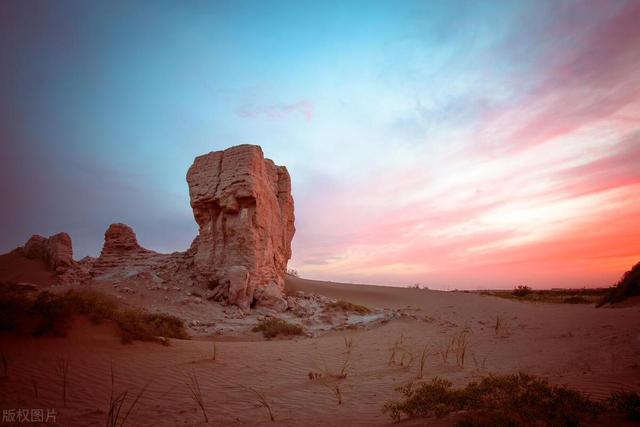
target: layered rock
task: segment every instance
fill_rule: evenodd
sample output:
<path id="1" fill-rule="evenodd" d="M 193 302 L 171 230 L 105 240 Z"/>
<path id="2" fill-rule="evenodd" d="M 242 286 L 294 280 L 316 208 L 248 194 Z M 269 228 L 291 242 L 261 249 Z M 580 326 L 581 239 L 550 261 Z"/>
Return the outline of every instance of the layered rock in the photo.
<path id="1" fill-rule="evenodd" d="M 284 276 L 291 253 L 291 241 L 295 232 L 293 200 L 291 194 L 291 182 L 287 169 L 265 158 L 260 147 L 252 145 L 242 145 L 197 157 L 187 174 L 191 203 L 195 219 L 199 226 L 199 234 L 192 244 L 194 268 L 199 281 L 213 287 L 229 288 L 228 301 L 247 311 L 253 302 L 256 289 L 260 289 L 258 303 L 275 308 L 286 308 L 286 302 L 283 297 Z"/>
<path id="2" fill-rule="evenodd" d="M 116 223 L 110 225 L 104 235 L 105 239 L 103 247 L 100 255 L 93 264 L 91 271 L 92 276 L 100 276 L 118 270 L 125 270 L 129 273 L 136 273 L 147 268 L 152 266 L 152 262 L 155 257 L 162 255 L 153 251 L 146 249 L 139 245 L 136 235 L 132 228 L 125 224 L 121 223 Z"/>
<path id="3" fill-rule="evenodd" d="M 72 241 L 70 237 L 67 233 L 61 232 L 48 238 L 38 235 L 33 235 L 21 249 L 22 254 L 28 258 L 41 260 L 46 264 L 48 268 L 56 273 L 56 278 L 59 283 L 68 284 L 79 282 L 85 280 L 88 276 L 87 271 L 80 265 L 73 260 L 73 254 Z"/>

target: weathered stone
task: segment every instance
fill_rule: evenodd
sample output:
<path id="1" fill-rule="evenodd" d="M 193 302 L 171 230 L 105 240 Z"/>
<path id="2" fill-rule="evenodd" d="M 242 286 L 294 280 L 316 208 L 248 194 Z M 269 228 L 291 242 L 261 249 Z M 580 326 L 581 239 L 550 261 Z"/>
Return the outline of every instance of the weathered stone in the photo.
<path id="1" fill-rule="evenodd" d="M 270 282 L 267 286 L 256 289 L 256 297 L 259 306 L 281 312 L 286 310 L 288 306 L 287 301 L 284 296 L 281 288 L 274 282 Z"/>
<path id="2" fill-rule="evenodd" d="M 264 158 L 261 147 L 252 145 L 242 145 L 197 157 L 187 173 L 192 209 L 199 227 L 199 234 L 192 244 L 195 270 L 199 281 L 209 286 L 230 283 L 229 302 L 244 308 L 250 306 L 254 289 L 265 287 L 272 283 L 277 286 L 268 293 L 260 292 L 270 298 L 277 292 L 281 299 L 287 263 L 291 255 L 291 243 L 295 230 L 290 177 L 285 167 L 276 165 L 270 160 Z M 244 267 L 248 273 L 246 286 L 236 270 L 236 266 Z"/>
<path id="3" fill-rule="evenodd" d="M 46 238 L 39 235 L 33 235 L 20 250 L 23 255 L 29 258 L 42 260 L 50 270 L 56 273 L 56 281 L 60 284 L 72 284 L 81 282 L 89 278 L 88 272 L 84 265 L 80 264 L 73 260 L 72 240 L 68 234 L 61 232 Z"/>
<path id="4" fill-rule="evenodd" d="M 132 228 L 125 224 L 119 223 L 115 223 L 110 225 L 105 234 L 105 241 L 100 255 L 92 265 L 91 274 L 95 276 L 99 276 L 104 274 L 121 270 L 132 275 L 140 274 L 141 269 L 147 268 L 153 266 L 153 261 L 166 258 L 165 256 L 144 248 L 139 245 L 135 233 Z"/>
<path id="5" fill-rule="evenodd" d="M 242 310 L 245 312 L 249 312 L 252 301 L 255 287 L 250 283 L 250 275 L 246 267 L 242 266 L 232 266 L 228 268 L 226 277 L 229 282 L 229 295 L 228 299 L 229 303 L 237 305 Z"/>

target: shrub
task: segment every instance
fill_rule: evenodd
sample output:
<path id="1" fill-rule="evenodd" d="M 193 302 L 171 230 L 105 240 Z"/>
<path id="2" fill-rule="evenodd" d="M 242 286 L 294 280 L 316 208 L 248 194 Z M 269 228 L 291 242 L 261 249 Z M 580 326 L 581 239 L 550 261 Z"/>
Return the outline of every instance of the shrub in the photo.
<path id="1" fill-rule="evenodd" d="M 262 332 L 264 336 L 269 339 L 273 338 L 279 335 L 283 335 L 287 336 L 294 335 L 300 335 L 304 333 L 302 327 L 290 323 L 278 318 L 271 318 L 260 321 L 253 329 L 254 332 Z"/>
<path id="2" fill-rule="evenodd" d="M 532 290 L 529 286 L 523 285 L 517 285 L 512 292 L 513 295 L 517 297 L 522 297 L 526 296 L 532 292 Z"/>
<path id="3" fill-rule="evenodd" d="M 410 384 L 397 388 L 404 396 L 404 400 L 387 402 L 382 410 L 389 413 L 392 419 L 398 421 L 404 416 L 411 418 L 416 417 L 439 417 L 456 412 L 465 411 L 458 424 L 464 426 L 508 426 L 531 425 L 532 420 L 543 420 L 550 426 L 578 425 L 587 417 L 596 415 L 602 410 L 602 406 L 590 400 L 579 392 L 563 387 L 549 385 L 547 381 L 530 375 L 520 374 L 484 377 L 478 382 L 471 382 L 465 388 L 454 389 L 451 382 L 437 377 L 428 383 L 424 383 L 415 388 Z"/>
<path id="4" fill-rule="evenodd" d="M 358 314 L 363 315 L 369 314 L 373 311 L 371 309 L 365 306 L 356 304 L 343 300 L 338 300 L 331 303 L 327 307 L 334 309 L 340 309 L 346 311 L 354 312 Z"/>
<path id="5" fill-rule="evenodd" d="M 636 392 L 625 392 L 620 391 L 616 392 L 613 392 L 607 401 L 607 405 L 612 411 L 624 414 L 629 420 L 637 422 L 640 421 L 640 395 Z"/>
<path id="6" fill-rule="evenodd" d="M 130 342 L 134 340 L 154 340 L 158 337 L 187 339 L 183 321 L 175 316 L 148 313 L 142 310 L 121 310 L 116 300 L 106 295 L 97 292 L 85 290 L 81 291 L 71 290 L 64 294 L 59 295 L 44 291 L 39 293 L 35 298 L 30 297 L 4 294 L 0 297 L 0 330 L 27 332 L 37 336 L 51 334 L 57 336 L 64 336 L 69 328 L 71 315 L 84 315 L 95 324 L 105 320 L 114 321 L 121 330 L 123 342 Z"/>
<path id="7" fill-rule="evenodd" d="M 627 298 L 633 296 L 640 295 L 640 261 L 631 270 L 627 271 L 617 283 L 600 301 L 597 306 L 599 307 L 605 304 L 611 304 L 621 302 Z"/>

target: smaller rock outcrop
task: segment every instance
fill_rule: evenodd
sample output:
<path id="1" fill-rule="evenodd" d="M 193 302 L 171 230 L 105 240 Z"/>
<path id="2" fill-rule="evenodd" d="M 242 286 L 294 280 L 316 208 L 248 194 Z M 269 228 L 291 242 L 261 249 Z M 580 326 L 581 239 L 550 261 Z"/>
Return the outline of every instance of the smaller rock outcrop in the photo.
<path id="1" fill-rule="evenodd" d="M 125 224 L 121 223 L 116 223 L 110 225 L 105 234 L 105 241 L 100 255 L 93 264 L 91 271 L 92 276 L 99 276 L 115 269 L 129 269 L 131 273 L 137 273 L 139 269 L 149 267 L 152 259 L 160 254 L 142 247 L 138 243 L 136 235 L 132 228 Z"/>
<path id="2" fill-rule="evenodd" d="M 61 232 L 46 238 L 39 235 L 33 235 L 21 249 L 21 253 L 26 257 L 32 259 L 38 259 L 43 261 L 49 269 L 55 272 L 58 283 L 65 284 L 70 284 L 83 281 L 88 277 L 88 272 L 73 259 L 73 254 L 72 241 L 70 237 L 67 233 Z"/>

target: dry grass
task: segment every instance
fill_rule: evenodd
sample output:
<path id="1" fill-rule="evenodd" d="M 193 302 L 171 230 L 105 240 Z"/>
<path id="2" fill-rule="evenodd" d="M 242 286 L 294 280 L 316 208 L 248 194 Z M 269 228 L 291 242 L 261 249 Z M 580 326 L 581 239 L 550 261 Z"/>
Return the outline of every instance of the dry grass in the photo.
<path id="1" fill-rule="evenodd" d="M 148 382 L 142 387 L 129 406 L 126 412 L 120 417 L 128 395 L 128 391 L 126 390 L 114 397 L 115 389 L 115 375 L 113 370 L 113 366 L 111 363 L 111 390 L 109 404 L 109 409 L 107 413 L 107 417 L 106 426 L 109 427 L 118 427 L 116 426 L 124 427 L 128 418 L 138 403 L 140 399 L 145 392 L 149 382 Z"/>
<path id="2" fill-rule="evenodd" d="M 196 375 L 192 372 L 187 376 L 187 380 L 185 383 L 189 389 L 190 395 L 195 403 L 196 403 L 201 410 L 203 414 L 206 423 L 208 423 L 208 417 L 205 408 L 202 392 Z"/>
<path id="3" fill-rule="evenodd" d="M 258 405 L 267 409 L 270 421 L 275 423 L 275 417 L 272 410 L 271 406 L 265 394 L 251 387 L 242 387 L 252 392 L 256 397 Z"/>
<path id="4" fill-rule="evenodd" d="M 64 336 L 69 328 L 71 317 L 75 315 L 81 315 L 87 317 L 92 323 L 99 323 L 103 321 L 114 321 L 120 329 L 123 342 L 127 343 L 134 340 L 151 341 L 160 341 L 159 338 L 165 338 L 162 342 L 168 342 L 167 338 L 187 339 L 183 321 L 175 316 L 148 313 L 142 310 L 121 310 L 116 299 L 97 292 L 85 290 L 71 290 L 63 294 L 59 295 L 44 291 L 34 297 L 3 293 L 0 297 L 0 330 L 5 330 L 31 334 L 38 336 L 51 334 L 57 336 Z"/>
<path id="5" fill-rule="evenodd" d="M 496 315 L 496 321 L 494 327 L 495 335 L 498 336 L 503 336 L 503 337 L 508 335 L 510 330 L 510 326 L 508 321 L 504 316 L 500 315 Z"/>
<path id="6" fill-rule="evenodd" d="M 536 290 L 532 289 L 527 286 L 519 286 L 512 290 L 498 290 L 480 291 L 480 295 L 486 295 L 519 301 L 546 303 L 575 304 L 594 304 L 601 300 L 611 289 L 605 288 L 562 289 L 540 290 Z"/>
<path id="7" fill-rule="evenodd" d="M 269 339 L 274 338 L 279 335 L 290 336 L 297 335 L 301 335 L 305 332 L 301 326 L 295 325 L 278 318 L 270 318 L 260 321 L 253 329 L 254 332 L 262 332 L 265 338 Z"/>
<path id="8" fill-rule="evenodd" d="M 67 356 L 60 359 L 56 368 L 56 371 L 60 378 L 62 391 L 61 392 L 63 402 L 65 407 L 67 402 L 67 389 L 69 366 L 69 360 Z"/>
<path id="9" fill-rule="evenodd" d="M 427 357 L 428 355 L 427 350 L 427 346 L 426 344 L 423 348 L 420 359 L 420 365 L 419 370 L 418 379 L 422 379 L 423 377 L 423 373 L 426 362 Z"/>
<path id="10" fill-rule="evenodd" d="M 347 353 L 351 353 L 351 351 L 353 347 L 353 341 L 351 337 L 343 336 L 344 343 L 345 347 Z"/>
<path id="11" fill-rule="evenodd" d="M 371 309 L 363 305 L 356 304 L 343 300 L 338 300 L 333 302 L 328 305 L 328 308 L 333 309 L 338 309 L 349 312 L 354 312 L 360 315 L 366 315 L 372 313 Z"/>
<path id="12" fill-rule="evenodd" d="M 8 378 L 8 362 L 6 357 L 4 353 L 0 349 L 0 360 L 2 363 L 2 374 L 0 377 L 1 378 Z"/>
<path id="13" fill-rule="evenodd" d="M 386 402 L 383 411 L 390 414 L 392 420 L 399 421 L 403 418 L 428 417 L 440 417 L 454 413 L 459 413 L 458 426 L 523 426 L 534 425 L 533 420 L 537 420 L 535 425 L 562 426 L 578 426 L 586 419 L 597 414 L 602 410 L 601 406 L 580 393 L 563 387 L 549 385 L 547 381 L 536 377 L 524 374 L 490 376 L 482 378 L 479 382 L 471 382 L 465 388 L 454 389 L 451 382 L 436 377 L 430 383 L 423 383 L 415 389 L 411 383 L 396 389 L 403 394 L 402 400 Z"/>
<path id="14" fill-rule="evenodd" d="M 212 353 L 211 360 L 215 362 L 217 359 L 218 355 L 218 351 L 216 342 L 213 342 L 212 349 Z"/>

